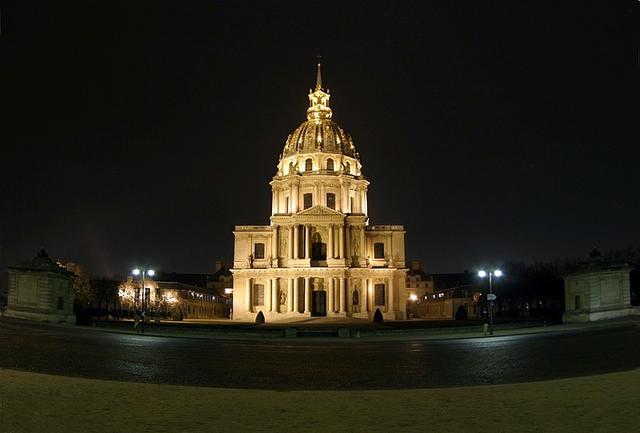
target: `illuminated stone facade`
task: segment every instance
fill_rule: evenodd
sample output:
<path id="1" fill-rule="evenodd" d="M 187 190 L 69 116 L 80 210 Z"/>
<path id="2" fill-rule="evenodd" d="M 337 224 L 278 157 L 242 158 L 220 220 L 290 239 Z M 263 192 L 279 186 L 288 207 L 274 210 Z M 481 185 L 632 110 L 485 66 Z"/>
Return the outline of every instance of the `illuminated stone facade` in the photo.
<path id="1" fill-rule="evenodd" d="M 626 263 L 607 263 L 595 249 L 589 259 L 581 264 L 576 270 L 563 276 L 565 293 L 565 312 L 563 316 L 564 323 L 593 321 L 616 318 L 629 315 L 640 315 L 640 307 L 631 305 L 630 277 L 633 266 Z"/>
<path id="2" fill-rule="evenodd" d="M 9 280 L 8 303 L 4 316 L 38 321 L 75 323 L 75 316 L 73 312 L 73 291 L 75 275 L 51 260 L 45 250 L 41 250 L 35 258 L 19 264 L 8 267 Z"/>
<path id="3" fill-rule="evenodd" d="M 229 308 L 224 297 L 220 296 L 216 290 L 208 289 L 178 282 L 152 280 L 147 278 L 144 283 L 145 291 L 141 291 L 142 281 L 135 281 L 130 275 L 126 282 L 121 283 L 118 289 L 118 313 L 125 317 L 132 317 L 134 312 L 143 308 L 153 317 L 178 320 L 187 319 L 202 319 L 229 318 Z"/>
<path id="4" fill-rule="evenodd" d="M 235 226 L 235 237 L 233 275 L 233 318 L 237 320 L 254 320 L 261 311 L 266 320 L 293 320 L 310 316 L 349 317 L 372 319 L 377 309 L 386 320 L 405 319 L 406 299 L 404 227 L 400 225 L 369 225 L 367 194 L 369 183 L 363 176 L 361 161 L 351 138 L 332 118 L 332 111 L 329 107 L 330 92 L 323 90 L 319 64 L 315 89 L 310 91 L 307 118 L 287 139 L 277 167 L 277 172 L 270 183 L 272 191 L 271 225 L 253 225 Z"/>

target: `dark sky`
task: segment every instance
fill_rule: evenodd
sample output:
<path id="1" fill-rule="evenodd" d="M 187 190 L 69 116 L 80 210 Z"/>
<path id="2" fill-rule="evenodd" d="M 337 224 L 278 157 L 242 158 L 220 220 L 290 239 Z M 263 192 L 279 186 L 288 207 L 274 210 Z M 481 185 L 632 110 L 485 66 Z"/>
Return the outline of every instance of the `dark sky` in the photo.
<path id="1" fill-rule="evenodd" d="M 32 257 L 44 245 L 53 257 L 78 261 L 98 275 L 124 275 L 134 264 L 147 263 L 159 269 L 188 272 L 211 272 L 215 259 L 231 260 L 234 224 L 268 224 L 271 198 L 269 183 L 287 135 L 306 119 L 307 92 L 315 80 L 315 55 L 322 53 L 325 85 L 331 89 L 334 119 L 353 136 L 369 181 L 370 222 L 405 224 L 408 259 L 421 259 L 427 271 L 457 271 L 512 260 L 538 260 L 584 256 L 594 244 L 605 250 L 640 244 L 640 209 L 638 193 L 639 98 L 638 1 L 588 2 L 475 2 L 244 2 L 240 1 L 156 2 L 10 2 L 2 7 L 1 70 L 0 267 Z"/>

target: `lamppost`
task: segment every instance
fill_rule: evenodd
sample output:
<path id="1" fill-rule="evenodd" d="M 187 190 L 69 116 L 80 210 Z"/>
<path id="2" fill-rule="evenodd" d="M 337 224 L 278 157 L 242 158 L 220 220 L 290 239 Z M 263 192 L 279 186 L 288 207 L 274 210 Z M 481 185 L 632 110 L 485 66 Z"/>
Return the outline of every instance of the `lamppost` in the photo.
<path id="1" fill-rule="evenodd" d="M 493 336 L 493 310 L 494 302 L 496 298 L 493 292 L 492 287 L 492 283 L 493 277 L 499 278 L 503 275 L 502 271 L 498 269 L 487 272 L 481 269 L 478 273 L 479 278 L 484 278 L 488 276 L 489 280 L 489 294 L 487 295 L 487 299 L 490 302 L 489 307 L 489 315 L 490 319 L 489 330 L 489 334 Z"/>
<path id="2" fill-rule="evenodd" d="M 146 305 L 148 300 L 146 298 L 145 275 L 152 277 L 155 275 L 155 271 L 153 269 L 149 269 L 145 267 L 139 268 L 137 267 L 132 270 L 132 275 L 136 276 L 140 275 L 141 277 L 142 291 L 141 289 L 142 308 L 142 312 L 146 314 Z"/>

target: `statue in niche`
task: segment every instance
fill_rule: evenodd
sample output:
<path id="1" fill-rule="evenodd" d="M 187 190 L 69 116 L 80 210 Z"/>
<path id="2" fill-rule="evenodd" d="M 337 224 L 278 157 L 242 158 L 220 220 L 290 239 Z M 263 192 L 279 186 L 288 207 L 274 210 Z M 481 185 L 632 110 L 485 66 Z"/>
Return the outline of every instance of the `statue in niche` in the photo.
<path id="1" fill-rule="evenodd" d="M 352 293 L 352 304 L 351 306 L 352 312 L 356 313 L 360 312 L 360 307 L 359 302 L 360 294 L 358 288 L 354 288 L 353 292 Z"/>
<path id="2" fill-rule="evenodd" d="M 280 293 L 280 305 L 286 305 L 287 301 L 287 292 L 283 290 L 281 290 Z"/>
<path id="3" fill-rule="evenodd" d="M 247 264 L 249 268 L 253 267 L 253 263 L 254 259 L 253 258 L 253 254 L 249 254 L 248 258 L 247 259 Z"/>

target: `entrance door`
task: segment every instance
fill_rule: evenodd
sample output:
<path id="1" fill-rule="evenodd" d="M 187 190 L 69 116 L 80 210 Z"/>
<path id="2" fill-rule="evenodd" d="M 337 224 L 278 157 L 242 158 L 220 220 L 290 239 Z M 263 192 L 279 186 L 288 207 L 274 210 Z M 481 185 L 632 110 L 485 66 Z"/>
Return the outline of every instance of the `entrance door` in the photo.
<path id="1" fill-rule="evenodd" d="M 312 313 L 311 311 L 312 316 L 327 316 L 326 299 L 326 291 L 321 290 L 317 290 L 313 291 L 312 300 Z"/>

